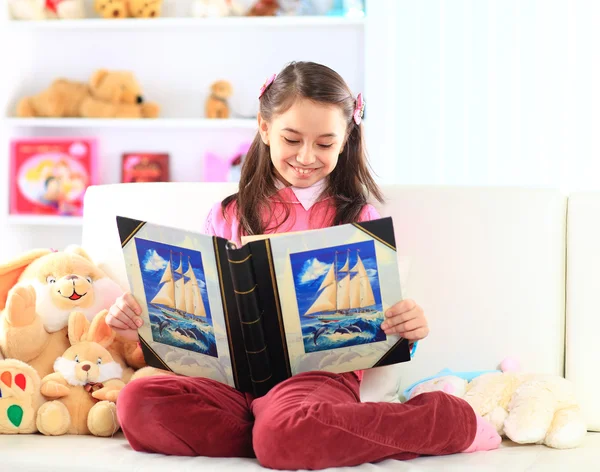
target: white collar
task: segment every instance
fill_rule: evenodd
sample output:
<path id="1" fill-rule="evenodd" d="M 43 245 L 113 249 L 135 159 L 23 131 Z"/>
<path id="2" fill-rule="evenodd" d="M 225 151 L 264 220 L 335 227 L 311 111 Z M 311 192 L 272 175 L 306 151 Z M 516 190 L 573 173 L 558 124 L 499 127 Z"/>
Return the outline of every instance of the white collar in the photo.
<path id="1" fill-rule="evenodd" d="M 300 204 L 302 204 L 303 208 L 307 211 L 318 201 L 327 184 L 327 178 L 323 178 L 311 186 L 310 187 L 302 188 L 291 186 L 288 187 L 293 191 Z M 287 187 L 286 185 L 278 179 L 275 179 L 275 184 L 277 189 L 280 190 Z"/>

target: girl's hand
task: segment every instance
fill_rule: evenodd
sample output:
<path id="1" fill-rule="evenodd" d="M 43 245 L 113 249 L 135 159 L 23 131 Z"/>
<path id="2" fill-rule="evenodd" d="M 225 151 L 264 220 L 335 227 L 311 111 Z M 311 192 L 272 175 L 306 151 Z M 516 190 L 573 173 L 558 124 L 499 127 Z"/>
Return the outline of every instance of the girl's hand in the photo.
<path id="1" fill-rule="evenodd" d="M 143 325 L 143 321 L 140 316 L 141 312 L 141 307 L 130 293 L 126 293 L 120 297 L 116 301 L 110 308 L 105 322 L 121 337 L 127 340 L 134 341 L 139 341 L 138 328 Z"/>
<path id="2" fill-rule="evenodd" d="M 428 323 L 422 308 L 416 304 L 413 300 L 408 299 L 395 304 L 385 312 L 386 320 L 381 326 L 387 335 L 397 333 L 402 337 L 412 342 L 415 342 L 425 338 L 429 333 Z"/>

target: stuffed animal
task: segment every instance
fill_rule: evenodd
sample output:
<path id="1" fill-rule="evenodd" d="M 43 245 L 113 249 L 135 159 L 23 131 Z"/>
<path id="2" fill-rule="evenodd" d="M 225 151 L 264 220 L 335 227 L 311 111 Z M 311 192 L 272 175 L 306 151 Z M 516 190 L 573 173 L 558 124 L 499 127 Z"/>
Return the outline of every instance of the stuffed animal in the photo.
<path id="1" fill-rule="evenodd" d="M 37 413 L 44 400 L 40 391 L 40 378 L 37 372 L 30 366 L 25 363 L 15 359 L 0 360 L 0 434 L 27 434 L 37 432 L 36 419 Z"/>
<path id="2" fill-rule="evenodd" d="M 259 0 L 253 5 L 247 13 L 247 16 L 272 16 L 276 15 L 279 10 L 279 4 L 278 0 Z"/>
<path id="3" fill-rule="evenodd" d="M 137 18 L 156 18 L 161 16 L 162 12 L 162 8 L 163 0 L 129 0 L 129 10 L 132 17 Z"/>
<path id="4" fill-rule="evenodd" d="M 237 0 L 194 0 L 192 4 L 192 17 L 203 17 L 205 18 L 212 17 L 242 16 L 245 12 L 245 8 Z"/>
<path id="5" fill-rule="evenodd" d="M 17 116 L 22 117 L 60 117 L 113 118 L 156 118 L 159 113 L 158 105 L 144 101 L 139 84 L 131 72 L 119 71 L 98 70 L 92 76 L 89 83 L 76 82 L 63 79 L 55 80 L 49 88 L 35 96 L 25 98 L 20 101 L 17 108 Z"/>
<path id="6" fill-rule="evenodd" d="M 224 80 L 214 82 L 211 86 L 211 93 L 206 102 L 205 110 L 206 118 L 229 118 L 230 114 L 229 107 L 227 100 L 232 94 L 232 87 L 230 83 Z"/>
<path id="7" fill-rule="evenodd" d="M 42 378 L 53 372 L 53 363 L 70 345 L 67 335 L 68 316 L 74 311 L 82 312 L 90 321 L 101 311 L 109 308 L 123 291 L 116 282 L 112 281 L 91 259 L 82 248 L 73 245 L 62 252 L 41 249 L 28 252 L 0 267 L 0 348 L 5 358 L 14 358 L 30 364 Z M 144 366 L 141 349 L 136 343 L 117 340 L 109 349 L 113 357 L 124 369 L 124 377 L 127 382 L 134 369 Z"/>
<path id="8" fill-rule="evenodd" d="M 53 400 L 43 404 L 38 411 L 36 423 L 39 430 L 43 435 L 90 434 L 97 436 L 112 436 L 119 428 L 115 402 L 120 391 L 126 385 L 122 380 L 123 369 L 112 357 L 107 349 L 115 338 L 115 333 L 105 322 L 106 310 L 97 315 L 90 324 L 83 313 L 74 312 L 70 315 L 68 325 L 68 336 L 71 346 L 54 363 L 54 373 L 42 378 L 41 391 L 44 396 Z"/>
<path id="9" fill-rule="evenodd" d="M 103 18 L 110 19 L 118 19 L 127 18 L 130 16 L 129 9 L 128 0 L 94 0 L 94 8 L 97 13 Z"/>
<path id="10" fill-rule="evenodd" d="M 80 19 L 85 17 L 83 2 L 82 0 L 8 0 L 9 11 L 13 19 L 22 20 L 69 19 Z"/>
<path id="11" fill-rule="evenodd" d="M 472 406 L 476 413 L 495 425 L 498 433 L 519 444 L 544 444 L 550 447 L 560 449 L 573 448 L 580 445 L 586 433 L 586 426 L 571 382 L 557 375 L 518 373 L 514 361 L 507 359 L 502 363 L 500 371 L 484 372 L 473 375 L 469 382 L 461 375 L 444 375 L 432 378 L 412 386 L 404 398 L 411 398 L 427 391 L 441 390 L 462 398 Z"/>
<path id="12" fill-rule="evenodd" d="M 162 13 L 163 0 L 94 0 L 94 10 L 103 18 L 111 19 L 134 18 L 153 18 L 160 17 Z"/>

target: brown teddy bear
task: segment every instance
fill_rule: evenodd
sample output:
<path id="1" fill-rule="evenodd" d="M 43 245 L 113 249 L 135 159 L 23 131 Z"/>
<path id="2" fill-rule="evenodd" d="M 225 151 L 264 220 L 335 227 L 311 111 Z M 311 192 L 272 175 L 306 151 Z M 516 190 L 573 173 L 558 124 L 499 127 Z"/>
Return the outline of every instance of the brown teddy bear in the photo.
<path id="1" fill-rule="evenodd" d="M 74 312 L 70 315 L 68 323 L 68 337 L 71 345 L 54 363 L 54 372 L 43 378 L 41 384 L 41 392 L 44 396 L 53 400 L 43 404 L 39 409 L 36 424 L 41 433 L 47 435 L 80 434 L 89 434 L 106 437 L 111 436 L 119 429 L 115 402 L 120 391 L 126 385 L 121 379 L 123 372 L 122 368 L 113 358 L 107 349 L 115 339 L 115 332 L 105 323 L 106 310 L 96 316 L 90 324 L 82 313 Z"/>
<path id="2" fill-rule="evenodd" d="M 0 267 L 0 348 L 5 358 L 14 358 L 30 364 L 43 377 L 53 372 L 54 361 L 70 347 L 67 335 L 68 318 L 73 311 L 82 312 L 90 321 L 101 311 L 108 309 L 123 292 L 120 286 L 95 265 L 85 251 L 76 245 L 59 252 L 42 249 L 30 251 Z M 136 343 L 117 340 L 109 347 L 112 357 L 123 367 L 125 381 L 129 380 L 134 370 L 145 365 L 141 349 Z"/>
<path id="3" fill-rule="evenodd" d="M 135 18 L 154 18 L 161 17 L 163 0 L 94 0 L 94 7 L 97 13 L 104 18 L 115 19 L 132 17 Z"/>
<path id="4" fill-rule="evenodd" d="M 49 88 L 35 96 L 23 98 L 17 106 L 17 117 L 74 117 L 97 118 L 156 118 L 160 112 L 157 104 L 144 101 L 139 84 L 131 72 L 123 71 L 110 71 L 101 69 L 95 72 L 88 83 L 76 82 L 64 79 L 55 80 Z"/>
<path id="5" fill-rule="evenodd" d="M 219 80 L 221 81 L 214 82 L 211 87 L 211 93 L 206 102 L 205 113 L 207 118 L 229 118 L 230 114 L 227 100 L 232 94 L 232 87 L 230 83 L 224 80 Z"/>

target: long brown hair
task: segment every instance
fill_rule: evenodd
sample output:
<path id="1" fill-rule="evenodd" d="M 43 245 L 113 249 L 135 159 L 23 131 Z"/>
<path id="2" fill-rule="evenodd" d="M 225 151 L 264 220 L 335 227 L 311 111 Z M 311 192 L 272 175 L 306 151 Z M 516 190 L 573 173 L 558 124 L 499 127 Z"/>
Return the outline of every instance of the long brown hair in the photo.
<path id="1" fill-rule="evenodd" d="M 347 123 L 347 132 L 346 141 L 335 168 L 329 176 L 329 184 L 325 194 L 334 199 L 336 210 L 333 225 L 356 222 L 361 211 L 370 196 L 383 203 L 383 196 L 370 172 L 364 143 L 362 123 L 357 125 L 353 118 L 356 103 L 356 99 L 346 83 L 338 73 L 323 65 L 311 62 L 292 62 L 282 70 L 260 98 L 260 114 L 269 123 L 275 115 L 283 113 L 289 109 L 297 99 L 302 98 L 321 103 L 336 105 L 342 110 Z M 270 210 L 269 199 L 276 193 L 275 172 L 270 156 L 270 149 L 257 133 L 243 162 L 238 192 L 226 198 L 222 203 L 223 213 L 234 201 L 237 205 L 237 216 L 240 222 L 240 231 L 248 235 L 262 234 L 267 229 L 262 219 L 263 212 Z M 289 208 L 286 212 L 286 219 L 289 214 Z"/>

